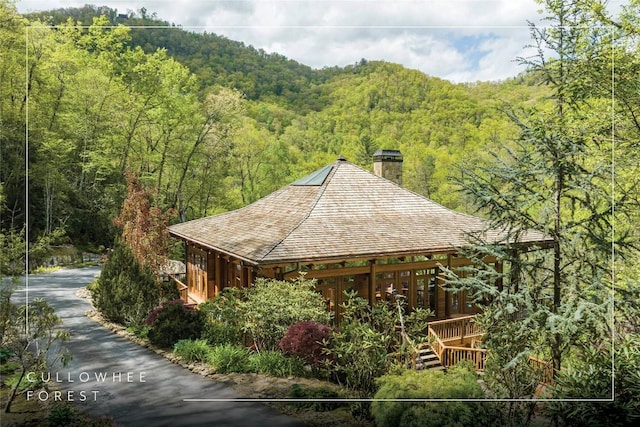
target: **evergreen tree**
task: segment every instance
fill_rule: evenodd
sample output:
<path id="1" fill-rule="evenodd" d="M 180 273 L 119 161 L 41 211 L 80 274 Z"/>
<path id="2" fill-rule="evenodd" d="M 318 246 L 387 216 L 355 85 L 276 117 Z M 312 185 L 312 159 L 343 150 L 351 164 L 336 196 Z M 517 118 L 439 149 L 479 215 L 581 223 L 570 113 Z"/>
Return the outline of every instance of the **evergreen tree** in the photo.
<path id="1" fill-rule="evenodd" d="M 96 308 L 109 320 L 126 325 L 141 326 L 150 312 L 161 303 L 161 290 L 150 268 L 140 265 L 127 245 L 117 240 L 112 251 L 109 255 L 98 280 L 97 285 L 93 291 L 93 297 Z"/>
<path id="2" fill-rule="evenodd" d="M 479 267 L 471 269 L 474 274 L 457 280 L 453 287 L 468 289 L 477 299 L 492 302 L 478 320 L 487 331 L 484 343 L 491 352 L 487 368 L 487 382 L 499 398 L 518 398 L 532 395 L 537 384 L 530 376 L 529 356 L 551 359 L 554 376 L 558 375 L 566 359 L 586 346 L 611 341 L 612 244 L 620 255 L 629 247 L 628 234 L 621 226 L 612 237 L 614 215 L 623 216 L 629 208 L 627 194 L 613 194 L 611 158 L 601 152 L 611 152 L 611 116 L 594 114 L 602 104 L 588 83 L 592 77 L 589 64 L 599 45 L 607 42 L 607 31 L 590 25 L 592 2 L 550 0 L 543 2 L 549 26 L 541 28 L 531 24 L 531 33 L 537 53 L 536 57 L 520 59 L 539 80 L 551 89 L 550 102 L 526 110 L 512 111 L 509 115 L 520 131 L 513 147 L 507 150 L 507 156 L 495 157 L 492 165 L 461 173 L 460 183 L 465 193 L 477 202 L 480 211 L 488 217 L 491 229 L 502 229 L 502 242 L 490 241 L 481 235 L 471 236 L 470 255 L 475 257 Z M 527 230 L 535 230 L 548 236 L 552 243 L 543 247 L 524 247 L 517 242 Z M 510 403 L 510 415 L 505 423 L 520 425 L 530 420 L 531 406 L 516 416 Z M 493 271 L 482 262 L 487 255 L 497 256 L 506 265 L 502 272 Z"/>

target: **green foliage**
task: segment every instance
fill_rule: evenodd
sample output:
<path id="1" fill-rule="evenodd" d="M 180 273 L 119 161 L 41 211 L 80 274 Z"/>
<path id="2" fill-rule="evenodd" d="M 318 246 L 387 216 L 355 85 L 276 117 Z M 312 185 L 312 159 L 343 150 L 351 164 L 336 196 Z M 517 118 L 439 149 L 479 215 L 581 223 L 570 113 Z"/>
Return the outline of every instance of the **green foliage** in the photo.
<path id="1" fill-rule="evenodd" d="M 532 398 L 541 379 L 529 362 L 529 355 L 541 356 L 536 353 L 537 332 L 538 326 L 535 317 L 529 315 L 519 320 L 516 316 L 520 313 L 525 313 L 531 310 L 531 296 L 524 290 L 516 294 L 501 292 L 476 320 L 479 325 L 485 332 L 483 339 L 483 346 L 492 350 L 487 357 L 485 373 L 485 380 L 488 387 L 496 398 L 507 399 L 515 399 L 523 397 Z M 534 405 L 525 404 L 530 410 Z"/>
<path id="2" fill-rule="evenodd" d="M 234 372 L 241 373 L 250 371 L 251 367 L 249 359 L 250 353 L 248 350 L 241 346 L 230 344 L 224 344 L 213 347 L 210 353 L 209 362 L 215 369 L 217 373 L 229 373 Z"/>
<path id="3" fill-rule="evenodd" d="M 242 335 L 243 316 L 240 310 L 240 291 L 236 288 L 226 288 L 213 298 L 199 305 L 199 309 L 203 315 L 203 327 L 201 338 L 206 340 L 210 345 L 227 344 L 239 344 L 242 340 Z"/>
<path id="4" fill-rule="evenodd" d="M 151 343 L 162 348 L 172 348 L 177 341 L 186 339 L 190 340 L 197 339 L 200 335 L 202 331 L 202 314 L 197 310 L 192 307 L 185 306 L 183 302 L 179 300 L 175 300 L 163 304 L 158 310 L 153 312 L 147 322 L 151 328 L 149 331 L 148 336 Z"/>
<path id="5" fill-rule="evenodd" d="M 339 393 L 333 390 L 326 388 L 304 388 L 299 384 L 292 384 L 288 397 L 292 399 L 308 399 L 308 401 L 296 402 L 289 403 L 293 406 L 304 408 L 308 408 L 314 411 L 320 412 L 327 411 L 331 411 L 347 405 L 347 403 L 336 401 L 322 401 L 322 399 L 340 399 L 341 397 Z"/>
<path id="6" fill-rule="evenodd" d="M 94 303 L 97 309 L 109 320 L 126 325 L 139 326 L 143 324 L 147 316 L 163 299 L 161 289 L 152 272 L 147 268 L 143 267 L 136 261 L 128 247 L 120 241 L 116 241 L 113 251 L 109 255 L 96 284 L 92 292 Z"/>
<path id="7" fill-rule="evenodd" d="M 18 307 L 11 303 L 11 298 L 15 289 L 17 279 L 10 281 L 5 281 L 0 271 L 0 361 L 3 362 L 14 353 L 9 347 L 5 347 L 5 335 L 7 332 L 11 332 L 12 321 L 18 316 L 19 312 Z"/>
<path id="8" fill-rule="evenodd" d="M 126 328 L 126 331 L 131 333 L 135 335 L 136 337 L 144 339 L 148 338 L 148 334 L 151 329 L 148 325 L 133 325 L 135 326 L 130 326 Z"/>
<path id="9" fill-rule="evenodd" d="M 6 413 L 10 412 L 11 405 L 19 388 L 37 386 L 37 384 L 25 383 L 27 372 L 33 372 L 37 375 L 46 371 L 58 363 L 66 366 L 67 362 L 71 359 L 71 355 L 63 344 L 70 339 L 69 333 L 61 329 L 62 320 L 55 312 L 52 306 L 42 299 L 36 299 L 15 309 L 8 310 L 12 315 L 3 326 L 3 332 L 1 346 L 10 350 L 11 358 L 20 365 L 15 373 L 15 381 L 10 392 L 4 409 Z M 2 305 L 11 304 L 10 298 L 4 298 L 0 301 Z M 7 312 L 6 307 L 0 307 L 0 312 Z"/>
<path id="10" fill-rule="evenodd" d="M 262 351 L 258 353 L 252 353 L 249 359 L 249 371 L 279 377 L 288 377 L 292 376 L 299 377 L 305 376 L 304 361 L 299 358 L 285 355 L 278 351 Z"/>
<path id="11" fill-rule="evenodd" d="M 612 249 L 619 256 L 636 256 L 632 229 L 637 221 L 637 191 L 632 184 L 611 187 L 611 156 L 602 154 L 610 148 L 611 118 L 597 114 L 606 102 L 594 81 L 607 78 L 603 72 L 611 58 L 600 48 L 610 41 L 610 32 L 590 24 L 592 6 L 600 2 L 541 1 L 546 22 L 542 28 L 531 24 L 532 43 L 538 48 L 536 56 L 521 60 L 533 78 L 547 85 L 549 101 L 527 106 L 519 103 L 508 109 L 508 116 L 517 127 L 513 141 L 501 152 L 495 152 L 490 163 L 481 164 L 474 170 L 460 170 L 460 183 L 465 193 L 489 220 L 488 229 L 501 230 L 502 235 L 497 241 L 476 236 L 470 240 L 470 253 L 477 258 L 479 267 L 453 284 L 454 288 L 465 289 L 490 306 L 479 320 L 487 332 L 482 344 L 491 352 L 487 363 L 487 385 L 496 396 L 515 398 L 532 396 L 537 383 L 536 374 L 528 364 L 529 355 L 542 356 L 551 361 L 555 375 L 560 375 L 565 360 L 570 360 L 588 343 L 598 343 L 612 335 L 611 320 Z M 503 425 L 526 425 L 532 421 L 534 404 L 513 402 L 503 405 Z M 550 240 L 543 248 L 523 247 L 519 242 L 522 235 L 532 230 Z M 486 256 L 495 256 L 503 262 L 503 270 L 496 272 L 481 260 Z M 626 166 L 636 155 L 625 149 L 615 152 Z M 598 58 L 599 66 L 594 68 L 594 58 Z"/>
<path id="12" fill-rule="evenodd" d="M 377 388 L 375 380 L 386 372 L 389 366 L 387 354 L 392 346 L 392 338 L 388 331 L 393 323 L 392 311 L 381 309 L 382 303 L 373 307 L 369 307 L 368 302 L 352 293 L 347 293 L 347 298 L 343 306 L 343 318 L 339 328 L 332 333 L 326 350 L 329 360 L 325 362 L 329 375 L 338 382 L 366 396 L 373 394 Z M 387 333 L 380 332 L 374 327 L 383 325 Z"/>
<path id="13" fill-rule="evenodd" d="M 211 350 L 211 348 L 206 340 L 199 340 L 183 339 L 178 341 L 174 345 L 174 353 L 188 361 L 193 361 L 204 362 L 208 361 Z"/>
<path id="14" fill-rule="evenodd" d="M 19 362 L 11 361 L 6 362 L 3 360 L 5 360 L 12 354 L 6 351 L 8 349 L 1 349 L 4 354 L 0 359 L 4 361 L 0 364 L 0 373 L 4 375 L 11 373 L 17 370 L 20 366 Z"/>
<path id="15" fill-rule="evenodd" d="M 15 276 L 23 274 L 25 270 L 27 251 L 27 243 L 25 240 L 25 228 L 19 231 L 11 227 L 9 230 L 5 231 L 0 230 L 0 273 Z M 57 228 L 48 234 L 38 236 L 34 241 L 29 244 L 28 257 L 29 255 L 29 267 L 30 271 L 36 273 L 47 272 L 47 267 L 43 265 L 45 261 L 51 254 L 52 249 L 51 246 L 62 242 L 66 242 L 66 237 L 63 229 Z M 2 206 L 0 203 L 0 214 L 2 210 Z"/>
<path id="16" fill-rule="evenodd" d="M 46 426 L 51 427 L 111 427 L 115 425 L 112 418 L 104 416 L 96 419 L 91 418 L 79 411 L 78 409 L 68 402 L 61 403 L 57 403 L 52 407 L 46 420 L 47 422 Z"/>
<path id="17" fill-rule="evenodd" d="M 24 230 L 18 232 L 13 228 L 5 232 L 0 231 L 0 274 L 5 274 L 15 276 L 22 274 L 25 267 L 25 259 L 26 247 L 24 239 Z M 3 208 L 0 204 L 0 210 Z"/>
<path id="18" fill-rule="evenodd" d="M 637 424 L 640 417 L 640 358 L 640 338 L 636 332 L 616 339 L 614 351 L 611 342 L 598 346 L 593 345 L 584 347 L 581 352 L 574 357 L 561 372 L 555 384 L 550 389 L 550 397 L 559 400 L 545 403 L 544 408 L 545 415 L 551 418 L 560 420 L 560 425 L 576 427 L 599 426 L 628 426 Z M 598 402 L 586 401 L 590 399 L 613 399 L 610 401 Z"/>
<path id="19" fill-rule="evenodd" d="M 52 409 L 47 417 L 47 425 L 53 427 L 60 427 L 72 425 L 76 419 L 78 414 L 76 410 L 72 406 L 68 404 L 62 405 L 57 405 Z"/>
<path id="20" fill-rule="evenodd" d="M 21 366 L 18 362 L 18 366 L 12 370 L 9 374 L 5 376 L 3 374 L 3 379 L 2 383 L 7 387 L 14 388 L 19 392 L 23 392 L 26 390 L 32 390 L 37 387 L 41 385 L 41 381 L 36 382 L 35 384 L 29 381 L 26 377 L 21 371 Z M 14 367 L 15 365 L 10 366 Z"/>
<path id="21" fill-rule="evenodd" d="M 243 330 L 251 336 L 255 346 L 259 351 L 266 350 L 277 350 L 279 342 L 283 337 L 290 326 L 300 321 L 314 321 L 320 323 L 329 323 L 329 315 L 321 295 L 315 291 L 315 280 L 305 280 L 302 276 L 293 281 L 270 280 L 262 278 L 257 279 L 254 285 L 245 291 L 245 299 L 239 304 L 244 318 Z"/>
<path id="22" fill-rule="evenodd" d="M 514 127 L 495 111 L 496 99 L 517 99 L 524 103 L 540 96 L 538 87 L 507 82 L 500 84 L 455 85 L 391 63 L 365 61 L 351 66 L 315 70 L 275 54 L 269 54 L 213 34 L 196 34 L 176 28 L 129 29 L 119 23 L 154 23 L 169 27 L 168 23 L 132 16 L 122 21 L 112 8 L 88 6 L 29 15 L 31 23 L 19 16 L 13 7 L 3 8 L 3 44 L 2 70 L 7 79 L 1 95 L 4 155 L 0 170 L 4 193 L 0 229 L 20 228 L 26 219 L 15 207 L 24 206 L 23 175 L 24 101 L 19 101 L 24 79 L 24 25 L 38 25 L 37 17 L 48 22 L 30 35 L 30 99 L 39 106 L 37 114 L 30 118 L 30 169 L 31 236 L 46 235 L 62 225 L 72 241 L 108 245 L 116 233 L 112 222 L 125 198 L 126 186 L 123 175 L 127 169 L 139 175 L 141 182 L 154 191 L 158 208 L 174 208 L 182 221 L 242 206 L 332 161 L 339 152 L 363 166 L 370 167 L 370 154 L 378 147 L 402 149 L 405 153 L 406 187 L 453 207 L 464 206 L 449 180 L 452 164 L 464 158 L 482 159 L 487 144 L 499 148 Z M 90 29 L 73 28 L 78 19 Z M 60 24 L 60 31 L 50 30 L 49 23 Z"/>
<path id="23" fill-rule="evenodd" d="M 377 426 L 382 427 L 415 426 L 442 426 L 493 425 L 491 420 L 487 417 L 480 403 L 455 401 L 461 399 L 483 399 L 484 395 L 477 381 L 476 374 L 474 370 L 468 366 L 457 366 L 446 372 L 435 370 L 425 370 L 421 371 L 405 370 L 400 374 L 382 376 L 377 381 L 380 387 L 373 399 L 395 399 L 390 401 L 374 401 L 371 406 L 371 412 L 375 419 Z M 402 402 L 402 399 L 452 399 L 452 401 L 424 402 Z"/>

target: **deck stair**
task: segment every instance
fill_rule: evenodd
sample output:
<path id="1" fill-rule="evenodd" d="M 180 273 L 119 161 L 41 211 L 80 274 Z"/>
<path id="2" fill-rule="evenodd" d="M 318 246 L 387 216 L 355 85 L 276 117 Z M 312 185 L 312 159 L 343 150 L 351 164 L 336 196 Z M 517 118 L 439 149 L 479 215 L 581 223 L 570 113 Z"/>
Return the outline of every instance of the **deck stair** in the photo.
<path id="1" fill-rule="evenodd" d="M 445 368 L 441 363 L 438 357 L 434 352 L 430 345 L 426 345 L 426 346 L 419 348 L 416 354 L 416 358 L 414 366 L 416 370 L 430 369 L 439 370 L 444 370 Z"/>

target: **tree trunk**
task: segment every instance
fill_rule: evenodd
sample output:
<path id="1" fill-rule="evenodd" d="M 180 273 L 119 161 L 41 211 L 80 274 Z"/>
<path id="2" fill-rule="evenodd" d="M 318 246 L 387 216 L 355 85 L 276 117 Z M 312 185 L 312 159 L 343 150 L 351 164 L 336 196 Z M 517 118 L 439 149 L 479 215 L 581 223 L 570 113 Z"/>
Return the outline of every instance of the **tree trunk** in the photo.
<path id="1" fill-rule="evenodd" d="M 27 371 L 23 368 L 21 372 L 20 376 L 17 382 L 14 386 L 11 391 L 4 409 L 4 413 L 9 413 L 11 405 L 17 393 L 17 391 Z"/>

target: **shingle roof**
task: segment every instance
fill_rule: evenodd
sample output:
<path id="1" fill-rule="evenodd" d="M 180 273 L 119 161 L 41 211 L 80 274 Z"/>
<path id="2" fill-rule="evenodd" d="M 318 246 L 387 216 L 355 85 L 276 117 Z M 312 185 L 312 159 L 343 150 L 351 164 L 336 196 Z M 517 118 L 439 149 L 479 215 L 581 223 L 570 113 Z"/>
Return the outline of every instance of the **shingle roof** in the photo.
<path id="1" fill-rule="evenodd" d="M 170 226 L 170 234 L 235 256 L 256 264 L 273 264 L 286 262 L 332 260 L 401 255 L 434 253 L 452 251 L 467 243 L 467 233 L 485 230 L 487 225 L 485 220 L 453 211 L 343 160 L 338 161 L 243 208 L 225 213 Z M 549 241 L 542 233 L 528 231 L 520 241 L 527 242 Z M 498 240 L 499 232 L 488 232 L 489 239 Z"/>

